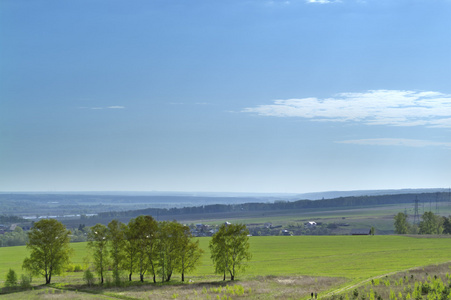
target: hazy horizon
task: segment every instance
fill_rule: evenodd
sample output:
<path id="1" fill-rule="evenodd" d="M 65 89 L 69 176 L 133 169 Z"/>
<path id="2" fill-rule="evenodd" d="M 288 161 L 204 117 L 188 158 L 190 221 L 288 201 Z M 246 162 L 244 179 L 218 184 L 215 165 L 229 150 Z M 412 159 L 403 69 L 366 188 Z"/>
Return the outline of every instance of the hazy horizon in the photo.
<path id="1" fill-rule="evenodd" d="M 168 195 L 199 196 L 212 196 L 216 195 L 229 196 L 275 196 L 294 196 L 311 195 L 334 194 L 360 194 L 364 195 L 366 194 L 370 195 L 375 193 L 380 194 L 386 193 L 389 194 L 407 193 L 412 192 L 416 193 L 421 192 L 441 191 L 446 192 L 450 190 L 451 188 L 417 188 L 413 189 L 409 188 L 403 189 L 388 189 L 366 190 L 352 190 L 344 191 L 346 190 L 324 191 L 290 193 L 270 192 L 260 193 L 262 192 L 236 192 L 208 191 L 121 191 L 117 190 L 105 191 L 30 191 L 0 191 L 0 194 L 6 194 L 10 193 L 15 194 L 83 194 L 90 195 L 88 194 L 109 195 L 135 195 L 139 196 L 144 195 Z"/>

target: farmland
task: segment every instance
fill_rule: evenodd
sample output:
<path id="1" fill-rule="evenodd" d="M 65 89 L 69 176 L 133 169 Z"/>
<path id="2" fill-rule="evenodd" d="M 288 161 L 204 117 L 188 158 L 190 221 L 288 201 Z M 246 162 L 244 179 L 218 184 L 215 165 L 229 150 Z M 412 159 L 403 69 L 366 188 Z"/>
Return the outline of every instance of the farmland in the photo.
<path id="1" fill-rule="evenodd" d="M 275 236 L 273 237 L 254 237 L 250 239 L 253 257 L 246 272 L 238 276 L 234 284 L 240 286 L 243 290 L 242 296 L 248 298 L 297 298 L 308 297 L 310 290 L 315 289 L 321 295 L 345 286 L 350 286 L 374 277 L 398 272 L 420 266 L 440 264 L 451 261 L 451 238 L 431 238 L 396 236 L 295 236 L 289 237 Z M 189 283 L 181 284 L 176 273 L 170 285 L 150 284 L 149 277 L 146 285 L 137 284 L 123 288 L 87 289 L 87 291 L 96 292 L 96 296 L 107 295 L 113 297 L 127 293 L 127 297 L 140 299 L 148 297 L 150 292 L 163 298 L 198 299 L 206 299 L 210 296 L 225 295 L 227 289 L 225 284 L 233 285 L 230 281 L 223 284 L 221 276 L 215 275 L 209 256 L 208 246 L 209 238 L 200 238 L 200 245 L 206 251 L 196 272 L 187 276 Z M 25 247 L 0 248 L 0 280 L 5 280 L 6 272 L 11 268 L 21 275 L 21 262 L 27 254 Z M 74 289 L 80 294 L 83 289 L 82 272 L 68 272 L 63 276 L 55 276 L 53 287 L 43 287 L 47 289 L 55 287 L 63 288 L 69 298 Z M 86 243 L 71 244 L 75 251 L 73 264 L 85 265 Z M 45 281 L 41 278 L 34 278 L 33 285 L 40 285 Z M 235 296 L 231 297 L 241 297 L 233 291 Z M 28 291 L 24 295 L 37 291 Z M 136 274 L 134 280 L 139 280 Z M 53 293 L 49 289 L 47 294 Z"/>

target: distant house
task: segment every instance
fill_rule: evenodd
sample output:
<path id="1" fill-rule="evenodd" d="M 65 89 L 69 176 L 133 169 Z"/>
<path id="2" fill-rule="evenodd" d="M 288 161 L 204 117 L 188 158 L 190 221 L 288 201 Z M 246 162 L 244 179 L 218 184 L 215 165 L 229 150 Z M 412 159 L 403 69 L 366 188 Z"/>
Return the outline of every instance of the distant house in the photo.
<path id="1" fill-rule="evenodd" d="M 369 235 L 371 234 L 371 230 L 369 229 L 352 229 L 351 231 L 351 235 Z"/>
<path id="2" fill-rule="evenodd" d="M 309 228 L 313 228 L 317 226 L 317 223 L 313 221 L 308 221 L 310 222 L 305 223 L 306 227 Z"/>
<path id="3" fill-rule="evenodd" d="M 283 236 L 292 236 L 292 233 L 287 230 L 283 230 L 282 233 Z"/>
<path id="4" fill-rule="evenodd" d="M 264 227 L 267 228 L 271 228 L 272 227 L 272 223 L 266 222 L 268 223 L 264 223 Z"/>
<path id="5" fill-rule="evenodd" d="M 195 228 L 191 230 L 192 234 L 197 237 L 207 236 L 211 236 L 210 229 L 210 225 L 198 223 L 198 224 L 195 225 Z"/>
<path id="6" fill-rule="evenodd" d="M 223 224 L 226 226 L 232 225 L 231 224 L 231 223 L 227 221 Z"/>

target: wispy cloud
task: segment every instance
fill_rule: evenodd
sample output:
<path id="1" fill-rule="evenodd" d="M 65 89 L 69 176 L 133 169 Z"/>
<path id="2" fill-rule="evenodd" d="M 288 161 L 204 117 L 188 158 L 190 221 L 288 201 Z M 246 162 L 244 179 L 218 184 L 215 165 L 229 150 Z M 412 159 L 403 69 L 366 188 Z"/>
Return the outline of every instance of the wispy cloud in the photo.
<path id="1" fill-rule="evenodd" d="M 350 144 L 365 145 L 388 146 L 394 146 L 415 147 L 429 147 L 434 146 L 443 147 L 451 149 L 451 143 L 443 142 L 437 142 L 425 140 L 410 139 L 396 138 L 379 138 L 375 139 L 362 139 L 352 140 L 338 141 L 335 143 Z"/>
<path id="2" fill-rule="evenodd" d="M 307 3 L 311 3 L 326 4 L 332 3 L 341 2 L 340 0 L 306 0 Z"/>
<path id="3" fill-rule="evenodd" d="M 289 5 L 292 3 L 289 1 L 285 1 L 281 0 L 277 1 L 271 1 L 273 0 L 265 2 L 265 5 L 269 6 L 282 5 Z"/>
<path id="4" fill-rule="evenodd" d="M 330 98 L 321 99 L 315 98 L 304 98 L 298 99 L 276 100 L 272 104 L 246 108 L 241 112 L 254 113 L 263 116 L 286 117 L 298 117 L 317 121 L 340 122 L 360 122 L 367 125 L 408 126 L 419 126 L 451 128 L 451 95 L 428 91 L 423 92 L 394 90 L 372 90 L 362 93 L 342 93 Z"/>
<path id="5" fill-rule="evenodd" d="M 124 106 L 120 106 L 114 105 L 116 106 L 99 107 L 79 107 L 79 109 L 85 109 L 96 110 L 113 109 L 125 109 L 125 107 Z"/>

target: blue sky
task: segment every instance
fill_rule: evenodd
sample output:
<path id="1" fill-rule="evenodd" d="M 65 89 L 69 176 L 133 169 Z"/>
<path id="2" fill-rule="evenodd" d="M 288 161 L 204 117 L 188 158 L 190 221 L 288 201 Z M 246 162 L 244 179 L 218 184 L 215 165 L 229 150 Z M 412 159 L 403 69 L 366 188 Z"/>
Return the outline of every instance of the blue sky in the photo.
<path id="1" fill-rule="evenodd" d="M 227 1 L 193 0 L 117 1 L 113 0 L 41 1 L 2 0 L 0 6 L 0 191 L 188 191 L 296 193 L 335 190 L 447 187 L 451 186 L 451 38 L 451 0 L 319 0 L 275 1 L 255 0 Z"/>

